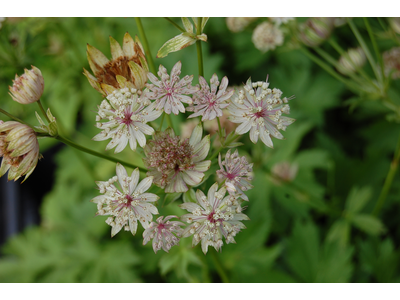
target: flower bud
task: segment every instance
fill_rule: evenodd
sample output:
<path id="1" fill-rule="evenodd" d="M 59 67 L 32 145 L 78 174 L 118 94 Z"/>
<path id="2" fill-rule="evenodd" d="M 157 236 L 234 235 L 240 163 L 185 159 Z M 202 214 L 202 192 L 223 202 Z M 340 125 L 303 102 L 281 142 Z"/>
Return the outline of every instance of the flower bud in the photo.
<path id="1" fill-rule="evenodd" d="M 25 69 L 25 73 L 19 77 L 17 74 L 14 81 L 13 79 L 13 87 L 9 86 L 10 95 L 13 99 L 13 100 L 22 104 L 28 104 L 36 102 L 40 99 L 44 89 L 44 80 L 40 70 L 32 65 L 32 69 L 30 70 Z"/>
<path id="2" fill-rule="evenodd" d="M 329 37 L 332 31 L 334 23 L 334 18 L 318 17 L 310 18 L 305 22 L 301 24 L 299 30 L 300 32 L 299 37 L 302 42 L 306 45 L 310 47 L 314 47 L 320 44 Z"/>
<path id="3" fill-rule="evenodd" d="M 18 180 L 20 177 L 25 175 L 24 181 L 26 180 L 36 167 L 38 160 L 41 156 L 39 153 L 39 144 L 34 130 L 30 127 L 24 124 L 18 122 L 12 121 L 5 122 L 1 121 L 0 124 L 0 156 L 2 157 L 2 161 L 0 169 L 0 177 L 4 175 L 8 170 L 8 180 Z"/>
<path id="4" fill-rule="evenodd" d="M 358 48 L 349 49 L 344 55 L 340 57 L 337 68 L 338 71 L 343 74 L 346 75 L 354 73 L 357 69 L 361 68 L 364 65 L 366 61 L 366 57 L 364 52 L 363 52 L 362 48 L 358 47 Z"/>
<path id="5" fill-rule="evenodd" d="M 298 165 L 296 164 L 292 164 L 286 161 L 278 163 L 277 163 L 272 167 L 271 172 L 273 176 L 271 179 L 274 184 L 278 186 L 282 184 L 284 182 L 289 182 L 293 181 L 297 174 L 298 169 Z"/>
<path id="6" fill-rule="evenodd" d="M 400 78 L 400 47 L 395 47 L 383 53 L 383 58 L 384 68 L 386 76 L 391 76 L 392 79 L 396 79 Z"/>

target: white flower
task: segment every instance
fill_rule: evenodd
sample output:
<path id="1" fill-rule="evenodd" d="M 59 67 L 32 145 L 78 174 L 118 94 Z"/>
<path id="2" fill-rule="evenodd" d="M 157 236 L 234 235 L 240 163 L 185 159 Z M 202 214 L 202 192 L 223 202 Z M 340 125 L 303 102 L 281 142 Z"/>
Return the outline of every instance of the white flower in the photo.
<path id="1" fill-rule="evenodd" d="M 279 28 L 268 22 L 263 22 L 256 27 L 253 32 L 252 40 L 256 48 L 263 52 L 267 52 L 269 50 L 274 50 L 278 46 L 282 45 L 284 40 L 284 36 L 282 32 Z"/>
<path id="2" fill-rule="evenodd" d="M 186 95 L 195 93 L 200 88 L 191 86 L 191 83 L 193 79 L 193 75 L 189 76 L 187 74 L 184 78 L 180 79 L 181 67 L 181 62 L 179 61 L 174 66 L 171 72 L 171 76 L 168 75 L 165 67 L 160 64 L 158 75 L 161 79 L 160 81 L 153 73 L 148 73 L 148 77 L 152 84 L 147 84 L 147 86 L 151 92 L 148 92 L 144 95 L 149 99 L 155 99 L 156 106 L 154 107 L 158 110 L 164 109 L 167 114 L 171 114 L 172 111 L 176 116 L 179 112 L 183 113 L 185 112 L 185 108 L 181 102 L 192 104 L 192 98 Z"/>
<path id="3" fill-rule="evenodd" d="M 158 210 L 151 202 L 157 201 L 159 197 L 151 193 L 145 193 L 150 187 L 153 181 L 153 177 L 147 177 L 138 184 L 139 180 L 139 171 L 137 167 L 129 178 L 124 167 L 118 163 L 116 167 L 116 176 L 107 181 L 102 181 L 96 182 L 102 195 L 95 197 L 91 201 L 97 204 L 98 211 L 96 215 L 111 215 L 105 222 L 112 227 L 111 236 L 117 234 L 123 227 L 127 231 L 131 231 L 132 235 L 135 235 L 137 230 L 137 221 L 139 220 L 143 227 L 147 228 L 153 217 L 153 214 L 158 214 Z M 118 190 L 114 184 L 117 180 L 122 191 Z"/>
<path id="4" fill-rule="evenodd" d="M 287 102 L 293 97 L 281 99 L 282 92 L 278 89 L 269 89 L 268 76 L 266 82 L 256 82 L 252 83 L 250 77 L 243 89 L 233 95 L 231 99 L 232 103 L 227 109 L 231 115 L 230 120 L 235 123 L 242 123 L 236 129 L 236 133 L 240 135 L 250 131 L 250 139 L 254 144 L 260 138 L 265 145 L 272 148 L 273 144 L 271 139 L 271 135 L 279 139 L 283 139 L 283 135 L 278 130 L 286 130 L 286 126 L 291 124 L 296 120 L 288 117 L 282 116 L 282 113 L 290 114 L 290 108 Z"/>
<path id="5" fill-rule="evenodd" d="M 182 233 L 182 237 L 187 237 L 194 234 L 192 243 L 194 247 L 201 241 L 203 254 L 207 254 L 208 246 L 213 246 L 218 252 L 223 244 L 222 239 L 223 235 L 226 243 L 235 243 L 234 237 L 242 229 L 246 228 L 240 220 L 249 220 L 248 216 L 242 213 L 241 200 L 231 195 L 224 197 L 227 190 L 223 187 L 218 192 L 218 183 L 216 183 L 208 190 L 207 198 L 201 190 L 196 190 L 196 197 L 199 204 L 189 202 L 181 204 L 180 207 L 192 213 L 181 216 L 181 220 L 190 224 Z"/>
<path id="6" fill-rule="evenodd" d="M 211 160 L 204 160 L 208 154 L 210 146 L 210 136 L 208 135 L 202 138 L 202 128 L 199 123 L 194 129 L 190 138 L 181 141 L 179 136 L 175 136 L 173 131 L 170 127 L 164 132 L 156 132 L 153 140 L 150 140 L 144 149 L 146 157 L 143 161 L 148 169 L 147 175 L 154 176 L 154 183 L 158 186 L 165 189 L 165 193 L 184 192 L 188 191 L 188 186 L 194 186 L 199 184 L 202 180 L 204 176 L 204 172 L 208 170 L 211 164 Z"/>
<path id="7" fill-rule="evenodd" d="M 225 75 L 222 80 L 220 85 L 217 74 L 213 74 L 213 75 L 210 81 L 211 85 L 211 90 L 205 79 L 201 76 L 199 76 L 199 81 L 201 89 L 194 94 L 193 95 L 194 106 L 187 107 L 186 111 L 192 111 L 196 112 L 188 117 L 191 118 L 199 116 L 202 116 L 202 121 L 208 120 L 212 120 L 223 115 L 222 109 L 226 108 L 230 104 L 223 102 L 230 98 L 234 92 L 234 90 L 226 91 L 228 84 L 228 79 Z M 217 94 L 218 85 L 220 87 Z"/>
<path id="8" fill-rule="evenodd" d="M 179 244 L 179 238 L 176 236 L 180 236 L 183 230 L 180 226 L 184 226 L 185 224 L 181 222 L 177 221 L 169 221 L 173 218 L 177 218 L 177 216 L 172 215 L 164 218 L 164 221 L 162 216 L 157 218 L 156 222 L 151 222 L 150 226 L 144 231 L 143 236 L 144 239 L 143 244 L 144 245 L 152 239 L 153 239 L 152 245 L 155 253 L 162 248 L 164 251 L 168 252 L 172 246 Z"/>
<path id="9" fill-rule="evenodd" d="M 240 157 L 237 149 L 232 155 L 229 149 L 223 162 L 221 159 L 221 154 L 219 154 L 219 165 L 221 169 L 216 171 L 219 178 L 225 179 L 225 186 L 230 195 L 238 194 L 241 198 L 247 201 L 249 200 L 247 196 L 243 192 L 250 189 L 254 187 L 249 183 L 252 179 L 251 173 L 253 164 L 249 164 L 244 156 Z"/>
<path id="10" fill-rule="evenodd" d="M 107 100 L 103 100 L 101 104 L 98 108 L 98 115 L 96 118 L 97 123 L 96 127 L 103 130 L 92 139 L 100 142 L 107 139 L 111 139 L 105 150 L 108 150 L 116 147 L 115 153 L 121 152 L 129 143 L 131 149 L 135 150 L 138 142 L 141 147 L 146 146 L 146 139 L 145 135 L 151 135 L 155 130 L 146 123 L 156 119 L 161 115 L 162 111 L 158 111 L 154 110 L 155 102 L 146 107 L 146 100 L 140 100 L 137 89 L 125 87 L 121 89 L 116 89 L 107 96 Z M 101 119 L 107 119 L 109 121 L 101 123 Z"/>

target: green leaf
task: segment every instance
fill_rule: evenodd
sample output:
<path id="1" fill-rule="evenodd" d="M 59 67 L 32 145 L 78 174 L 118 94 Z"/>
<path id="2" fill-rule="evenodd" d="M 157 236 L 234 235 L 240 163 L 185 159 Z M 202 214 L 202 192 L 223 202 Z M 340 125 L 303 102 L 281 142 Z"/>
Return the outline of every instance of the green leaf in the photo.
<path id="1" fill-rule="evenodd" d="M 157 58 L 162 58 L 168 55 L 169 53 L 178 51 L 191 45 L 195 43 L 197 41 L 196 40 L 193 35 L 192 35 L 188 33 L 183 33 L 167 41 L 159 50 L 157 54 Z"/>
<path id="2" fill-rule="evenodd" d="M 367 233 L 373 235 L 377 235 L 383 233 L 385 229 L 384 226 L 380 220 L 370 215 L 364 214 L 358 214 L 356 215 L 351 217 L 350 220 L 354 226 L 355 226 Z"/>
<path id="3" fill-rule="evenodd" d="M 354 187 L 351 190 L 346 202 L 346 210 L 347 212 L 356 213 L 362 210 L 367 202 L 368 202 L 371 196 L 372 192 L 371 188 L 367 186 L 362 188 Z"/>
<path id="4" fill-rule="evenodd" d="M 349 240 L 350 232 L 350 225 L 348 221 L 343 219 L 339 219 L 332 225 L 327 235 L 326 241 L 331 242 L 338 242 L 338 243 L 341 247 L 345 247 L 347 244 Z"/>
<path id="5" fill-rule="evenodd" d="M 185 203 L 190 202 L 197 203 L 197 201 L 194 190 L 193 189 L 189 189 L 188 191 L 183 194 L 183 202 Z"/>

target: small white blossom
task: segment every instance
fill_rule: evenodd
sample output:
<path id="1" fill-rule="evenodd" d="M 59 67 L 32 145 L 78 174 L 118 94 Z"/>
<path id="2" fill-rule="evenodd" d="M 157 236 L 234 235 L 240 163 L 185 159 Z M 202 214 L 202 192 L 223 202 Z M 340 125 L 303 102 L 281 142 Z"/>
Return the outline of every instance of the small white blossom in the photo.
<path id="1" fill-rule="evenodd" d="M 116 176 L 107 181 L 102 181 L 96 182 L 102 195 L 95 197 L 91 201 L 97 204 L 98 211 L 96 215 L 111 215 L 105 222 L 112 227 L 111 236 L 115 235 L 123 228 L 127 231 L 131 231 L 132 235 L 136 235 L 138 220 L 145 229 L 152 220 L 154 214 L 158 214 L 158 210 L 151 202 L 157 201 L 159 197 L 154 194 L 145 192 L 151 187 L 153 181 L 153 177 L 147 177 L 139 183 L 139 171 L 137 167 L 129 178 L 124 167 L 118 163 L 116 167 Z M 118 180 L 121 191 L 116 188 L 114 184 Z"/>
<path id="2" fill-rule="evenodd" d="M 146 144 L 146 139 L 145 135 L 150 135 L 154 132 L 153 128 L 145 124 L 156 119 L 160 116 L 162 112 L 154 110 L 155 102 L 146 107 L 148 100 L 139 98 L 138 90 L 126 87 L 121 89 L 116 89 L 107 96 L 107 100 L 104 100 L 98 108 L 98 113 L 96 127 L 103 130 L 92 139 L 96 141 L 101 141 L 111 139 L 105 150 L 108 150 L 116 147 L 115 153 L 119 153 L 127 146 L 128 142 L 132 150 L 136 149 L 138 143 L 143 148 Z M 101 119 L 108 119 L 108 121 L 101 123 Z"/>
<path id="3" fill-rule="evenodd" d="M 269 50 L 274 50 L 278 46 L 282 45 L 284 40 L 284 36 L 281 30 L 276 26 L 268 22 L 263 22 L 256 27 L 253 32 L 252 40 L 256 48 L 263 52 L 267 52 Z"/>
<path id="4" fill-rule="evenodd" d="M 180 79 L 181 67 L 181 62 L 179 61 L 174 66 L 171 72 L 171 76 L 169 76 L 165 67 L 160 64 L 158 75 L 161 80 L 151 73 L 148 73 L 148 77 L 152 84 L 146 84 L 150 91 L 144 95 L 149 99 L 155 99 L 156 104 L 155 109 L 160 110 L 164 109 L 164 111 L 168 114 L 174 113 L 176 116 L 179 112 L 183 113 L 185 112 L 185 108 L 181 102 L 192 104 L 192 98 L 186 95 L 195 93 L 200 88 L 191 86 L 191 83 L 193 79 L 193 75 L 189 76 L 187 74 L 184 78 Z"/>
<path id="5" fill-rule="evenodd" d="M 286 130 L 287 126 L 293 123 L 295 119 L 283 116 L 282 113 L 289 114 L 290 110 L 288 102 L 293 97 L 287 98 L 285 97 L 281 99 L 282 91 L 278 89 L 269 89 L 268 76 L 266 82 L 251 82 L 250 77 L 243 88 L 231 97 L 232 102 L 227 109 L 231 115 L 230 120 L 235 123 L 242 123 L 236 129 L 236 133 L 242 135 L 250 130 L 250 139 L 254 144 L 260 138 L 263 143 L 269 147 L 274 147 L 270 135 L 280 139 L 284 139 L 279 130 Z"/>
<path id="6" fill-rule="evenodd" d="M 165 217 L 161 216 L 157 218 L 156 222 L 151 222 L 148 228 L 144 231 L 143 236 L 144 240 L 143 245 L 147 244 L 153 238 L 152 246 L 155 253 L 162 248 L 164 251 L 168 252 L 172 246 L 179 244 L 179 237 L 183 230 L 180 226 L 184 226 L 185 224 L 181 222 L 177 221 L 169 221 L 173 218 L 177 218 L 178 217 L 173 215 Z"/>
<path id="7" fill-rule="evenodd" d="M 234 237 L 242 229 L 246 228 L 240 220 L 249 220 L 248 216 L 242 213 L 241 200 L 234 196 L 230 195 L 225 197 L 226 190 L 224 187 L 217 191 L 218 187 L 218 183 L 216 183 L 208 190 L 207 198 L 201 190 L 197 190 L 196 197 L 199 204 L 189 202 L 181 204 L 180 207 L 190 212 L 190 214 L 182 215 L 181 220 L 190 224 L 182 233 L 182 237 L 187 237 L 193 235 L 192 245 L 196 246 L 201 240 L 202 250 L 205 255 L 208 250 L 208 246 L 213 246 L 218 252 L 223 244 L 222 237 L 223 235 L 226 243 L 235 243 Z"/>
<path id="8" fill-rule="evenodd" d="M 201 76 L 199 76 L 199 81 L 201 88 L 200 90 L 196 92 L 193 96 L 194 105 L 187 107 L 186 111 L 192 111 L 196 112 L 188 117 L 190 118 L 202 116 L 202 121 L 208 120 L 212 120 L 223 115 L 222 109 L 226 108 L 230 104 L 225 102 L 234 94 L 234 90 L 226 91 L 228 84 L 228 79 L 226 76 L 222 78 L 221 85 L 218 79 L 218 77 L 215 73 L 210 80 L 211 86 L 211 90 L 205 79 Z M 220 87 L 217 94 L 218 85 Z"/>
<path id="9" fill-rule="evenodd" d="M 254 187 L 249 183 L 252 179 L 251 173 L 253 164 L 249 164 L 244 156 L 240 157 L 237 149 L 232 155 L 230 149 L 227 153 L 224 161 L 221 160 L 221 154 L 219 154 L 219 165 L 221 169 L 216 171 L 219 178 L 225 179 L 225 186 L 230 195 L 238 194 L 241 198 L 247 201 L 249 200 L 247 196 L 243 193 L 246 191 Z"/>

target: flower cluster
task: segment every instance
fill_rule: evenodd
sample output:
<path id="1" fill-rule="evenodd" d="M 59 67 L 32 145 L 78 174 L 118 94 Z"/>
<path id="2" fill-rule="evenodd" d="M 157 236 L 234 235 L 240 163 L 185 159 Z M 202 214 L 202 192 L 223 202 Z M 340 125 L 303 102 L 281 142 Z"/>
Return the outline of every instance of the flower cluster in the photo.
<path id="1" fill-rule="evenodd" d="M 154 183 L 158 186 L 165 188 L 165 193 L 182 192 L 187 192 L 188 186 L 196 186 L 201 182 L 204 176 L 204 172 L 208 170 L 211 164 L 211 160 L 204 160 L 209 152 L 210 144 L 210 140 L 209 136 L 202 137 L 203 128 L 199 125 L 194 129 L 190 138 L 181 141 L 179 137 L 174 134 L 173 130 L 169 128 L 164 132 L 156 132 L 153 140 L 149 141 L 144 149 L 146 157 L 144 160 L 145 165 L 149 170 L 147 174 L 154 177 Z"/>
<path id="2" fill-rule="evenodd" d="M 184 229 L 181 237 L 187 237 L 193 235 L 193 246 L 197 245 L 201 240 L 202 251 L 206 254 L 208 250 L 208 246 L 213 246 L 218 252 L 223 244 L 222 236 L 224 236 L 226 244 L 235 243 L 234 238 L 238 232 L 246 227 L 240 221 L 249 219 L 246 215 L 242 213 L 241 201 L 237 197 L 230 195 L 225 197 L 226 191 L 224 187 L 218 190 L 218 183 L 215 183 L 209 190 L 206 197 L 201 190 L 197 190 L 196 197 L 199 204 L 193 203 L 184 203 L 179 206 L 191 213 L 183 215 L 181 219 L 191 225 Z"/>
<path id="3" fill-rule="evenodd" d="M 268 76 L 266 82 L 251 82 L 250 77 L 245 86 L 233 95 L 231 105 L 227 108 L 231 115 L 230 120 L 235 123 L 241 123 L 236 130 L 236 134 L 243 134 L 250 131 L 250 140 L 255 143 L 260 139 L 265 145 L 272 148 L 273 144 L 271 136 L 282 140 L 283 136 L 279 130 L 285 131 L 287 126 L 293 123 L 295 120 L 288 117 L 282 116 L 282 113 L 289 114 L 290 110 L 288 102 L 293 97 L 281 99 L 282 91 L 276 88 L 269 90 Z"/>

